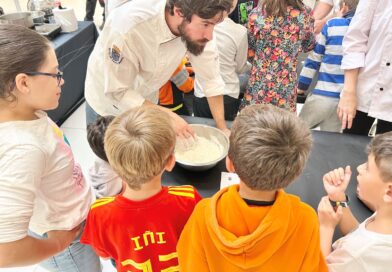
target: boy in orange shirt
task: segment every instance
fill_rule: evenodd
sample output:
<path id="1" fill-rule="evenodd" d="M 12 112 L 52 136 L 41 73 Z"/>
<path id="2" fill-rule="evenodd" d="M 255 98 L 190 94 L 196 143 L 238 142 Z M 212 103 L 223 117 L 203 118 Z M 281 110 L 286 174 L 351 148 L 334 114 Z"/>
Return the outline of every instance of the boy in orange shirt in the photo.
<path id="1" fill-rule="evenodd" d="M 177 186 L 161 187 L 161 177 L 164 171 L 171 171 L 175 164 L 174 149 L 176 136 L 169 116 L 161 110 L 148 106 L 128 110 L 114 119 L 110 124 L 105 134 L 104 145 L 106 154 L 110 164 L 115 172 L 125 181 L 126 187 L 123 194 L 112 197 L 105 197 L 98 200 L 93 204 L 87 218 L 85 227 L 81 242 L 92 246 L 96 253 L 103 258 L 113 258 L 116 263 L 117 271 L 178 271 L 178 263 L 176 249 L 176 245 L 182 230 L 200 197 L 196 190 L 191 186 Z"/>
<path id="2" fill-rule="evenodd" d="M 229 153 L 226 159 L 226 166 L 229 172 L 236 172 L 240 179 L 240 184 L 224 188 L 209 199 L 202 200 L 196 207 L 181 235 L 177 248 L 181 272 L 228 271 L 232 272 L 241 271 L 253 272 L 268 271 L 301 271 L 305 272 L 328 271 L 320 249 L 319 228 L 316 212 L 296 196 L 285 193 L 283 189 L 296 179 L 302 171 L 309 155 L 312 142 L 311 133 L 304 123 L 295 115 L 273 105 L 250 105 L 242 110 L 235 120 L 231 129 Z"/>

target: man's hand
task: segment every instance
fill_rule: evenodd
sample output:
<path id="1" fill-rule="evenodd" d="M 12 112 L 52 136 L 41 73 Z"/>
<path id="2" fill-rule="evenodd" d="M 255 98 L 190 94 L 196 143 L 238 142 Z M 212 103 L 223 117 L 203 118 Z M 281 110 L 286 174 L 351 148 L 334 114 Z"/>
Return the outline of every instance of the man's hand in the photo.
<path id="1" fill-rule="evenodd" d="M 221 129 L 222 132 L 229 138 L 230 138 L 231 131 L 227 128 L 223 128 L 225 129 Z"/>
<path id="2" fill-rule="evenodd" d="M 80 234 L 80 233 L 82 229 L 80 224 L 79 226 L 78 226 L 71 230 L 54 230 L 47 232 L 48 238 L 48 240 L 50 240 L 57 244 L 58 252 L 62 251 L 69 246 L 76 237 Z"/>
<path id="3" fill-rule="evenodd" d="M 187 122 L 182 118 L 176 114 L 174 113 L 172 113 L 171 117 L 172 117 L 175 130 L 176 134 L 178 137 L 187 139 L 190 138 L 194 139 L 194 132 L 193 130 Z"/>
<path id="4" fill-rule="evenodd" d="M 345 170 L 342 168 L 335 169 L 327 173 L 323 176 L 323 181 L 324 187 L 330 199 L 334 201 L 345 201 L 346 197 L 345 192 L 350 180 L 351 174 L 352 174 L 350 166 L 346 166 Z"/>
<path id="5" fill-rule="evenodd" d="M 305 94 L 305 91 L 300 89 L 297 89 L 297 95 L 301 95 Z"/>
<path id="6" fill-rule="evenodd" d="M 355 119 L 357 104 L 357 98 L 355 92 L 351 92 L 343 90 L 341 94 L 340 100 L 338 105 L 337 112 L 338 116 L 342 123 L 342 129 L 348 128 L 349 130 L 352 126 L 352 124 L 354 117 Z"/>
<path id="7" fill-rule="evenodd" d="M 335 211 L 330 202 L 328 196 L 324 196 L 320 201 L 317 212 L 318 212 L 318 216 L 321 228 L 325 228 L 328 230 L 334 230 L 337 225 L 340 221 L 343 215 L 343 211 L 341 206 L 338 206 L 336 211 Z"/>

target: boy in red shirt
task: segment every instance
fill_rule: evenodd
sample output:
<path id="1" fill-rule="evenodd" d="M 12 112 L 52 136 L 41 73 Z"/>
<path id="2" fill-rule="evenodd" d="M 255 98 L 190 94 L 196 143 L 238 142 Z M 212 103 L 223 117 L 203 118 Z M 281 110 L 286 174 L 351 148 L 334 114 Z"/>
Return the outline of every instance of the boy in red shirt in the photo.
<path id="1" fill-rule="evenodd" d="M 176 137 L 170 119 L 167 114 L 158 109 L 149 106 L 132 109 L 122 114 L 113 120 L 107 130 L 104 142 L 106 154 L 113 169 L 126 183 L 126 188 L 123 194 L 118 196 L 101 198 L 92 205 L 81 240 L 82 243 L 90 244 L 100 257 L 115 259 L 117 271 L 179 271 L 176 249 L 177 241 L 183 228 L 195 205 L 200 199 L 198 192 L 191 186 L 177 186 L 161 187 L 161 177 L 164 171 L 171 171 L 175 164 L 174 149 Z"/>

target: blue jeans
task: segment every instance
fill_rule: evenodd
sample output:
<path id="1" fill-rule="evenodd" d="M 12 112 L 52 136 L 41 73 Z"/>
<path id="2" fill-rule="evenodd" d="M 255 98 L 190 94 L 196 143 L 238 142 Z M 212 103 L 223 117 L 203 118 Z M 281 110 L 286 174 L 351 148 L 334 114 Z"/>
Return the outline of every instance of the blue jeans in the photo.
<path id="1" fill-rule="evenodd" d="M 89 245 L 81 244 L 80 241 L 81 233 L 65 250 L 41 262 L 39 266 L 49 271 L 54 272 L 97 272 L 102 271 L 100 259 Z M 44 239 L 48 236 L 45 234 L 42 236 L 36 234 L 29 231 L 29 235 L 36 238 L 40 239 Z"/>

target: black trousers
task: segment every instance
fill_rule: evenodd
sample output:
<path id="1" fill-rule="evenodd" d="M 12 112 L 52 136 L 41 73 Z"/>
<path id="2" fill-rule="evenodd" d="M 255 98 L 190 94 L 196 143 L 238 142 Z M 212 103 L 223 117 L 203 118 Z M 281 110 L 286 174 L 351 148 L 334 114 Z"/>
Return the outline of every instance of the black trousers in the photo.
<path id="1" fill-rule="evenodd" d="M 85 21 L 92 21 L 95 19 L 93 19 L 96 7 L 97 1 L 98 0 L 86 0 L 86 14 L 84 20 Z M 100 0 L 100 4 L 103 8 L 104 6 L 104 2 L 101 2 Z M 103 21 L 105 21 L 105 14 L 103 11 Z"/>
<path id="2" fill-rule="evenodd" d="M 236 99 L 230 96 L 225 95 L 223 96 L 224 102 L 224 103 L 225 120 L 229 121 L 233 121 L 237 115 L 239 108 L 240 103 L 240 99 Z M 199 117 L 209 118 L 213 118 L 210 108 L 208 104 L 207 98 L 205 97 L 202 98 L 194 97 L 193 102 L 193 108 L 194 116 Z"/>
<path id="3" fill-rule="evenodd" d="M 374 122 L 375 118 L 371 117 L 369 117 L 367 113 L 359 111 L 357 111 L 351 129 L 345 129 L 344 128 L 343 133 L 347 133 L 361 135 L 365 135 L 367 136 L 371 127 Z M 387 132 L 392 131 L 392 122 L 390 122 L 378 119 L 377 123 L 376 134 L 381 134 Z"/>

